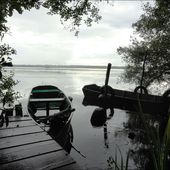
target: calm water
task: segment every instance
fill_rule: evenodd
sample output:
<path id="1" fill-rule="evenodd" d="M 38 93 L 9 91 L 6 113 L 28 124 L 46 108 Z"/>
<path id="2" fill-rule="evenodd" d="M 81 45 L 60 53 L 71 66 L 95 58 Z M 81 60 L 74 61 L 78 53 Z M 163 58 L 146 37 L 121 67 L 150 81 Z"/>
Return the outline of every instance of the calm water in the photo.
<path id="1" fill-rule="evenodd" d="M 107 121 L 107 127 L 95 128 L 91 126 L 90 119 L 93 111 L 95 107 L 82 105 L 83 98 L 82 87 L 87 84 L 95 83 L 99 85 L 104 85 L 106 70 L 104 69 L 83 69 L 73 68 L 69 69 L 59 68 L 31 67 L 14 67 L 13 69 L 15 73 L 15 79 L 19 80 L 19 84 L 14 88 L 24 96 L 20 100 L 22 104 L 25 111 L 28 97 L 31 90 L 34 86 L 41 85 L 47 85 L 49 84 L 57 86 L 68 96 L 73 96 L 73 106 L 76 110 L 73 115 L 72 122 L 73 131 L 74 135 L 73 146 L 83 154 L 87 158 L 84 158 L 77 152 L 73 149 L 71 151 L 71 156 L 81 165 L 83 169 L 96 169 L 94 168 L 103 169 L 107 169 L 107 159 L 111 156 L 115 156 L 115 151 L 118 146 L 124 155 L 126 155 L 128 148 L 134 146 L 130 139 L 128 137 L 128 133 L 126 133 L 126 129 L 124 127 L 128 119 L 129 115 L 123 111 L 119 110 L 115 110 L 115 113 L 111 120 Z M 118 79 L 123 70 L 119 69 L 112 69 L 110 77 L 109 83 L 112 87 L 122 89 L 127 89 L 129 90 L 134 88 L 134 85 L 126 84 L 118 81 Z M 133 163 L 133 159 L 131 159 L 130 164 L 132 167 Z M 105 138 L 103 137 L 105 132 Z"/>

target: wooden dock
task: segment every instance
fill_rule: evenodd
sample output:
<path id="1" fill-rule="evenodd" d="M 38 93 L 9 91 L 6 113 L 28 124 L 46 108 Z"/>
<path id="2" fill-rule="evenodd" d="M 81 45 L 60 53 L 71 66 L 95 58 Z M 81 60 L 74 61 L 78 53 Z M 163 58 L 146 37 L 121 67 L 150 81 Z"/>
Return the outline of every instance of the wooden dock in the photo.
<path id="1" fill-rule="evenodd" d="M 0 127 L 0 170 L 49 170 L 53 169 L 62 170 L 77 170 L 81 169 L 76 163 L 63 149 L 59 144 L 55 141 L 42 129 L 29 117 L 11 117 L 8 127 Z"/>

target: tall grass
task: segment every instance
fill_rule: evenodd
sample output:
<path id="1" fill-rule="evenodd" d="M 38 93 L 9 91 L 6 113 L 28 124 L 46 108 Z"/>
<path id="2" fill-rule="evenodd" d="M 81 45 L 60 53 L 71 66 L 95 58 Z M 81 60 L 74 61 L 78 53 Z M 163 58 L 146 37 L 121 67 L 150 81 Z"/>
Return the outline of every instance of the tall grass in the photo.
<path id="1" fill-rule="evenodd" d="M 153 161 L 154 170 L 166 170 L 167 166 L 168 157 L 170 146 L 170 115 L 168 119 L 168 120 L 163 136 L 163 137 L 161 140 L 159 133 L 159 129 L 158 125 L 156 128 L 156 132 L 154 132 L 152 128 L 149 127 L 149 125 L 146 120 L 142 111 L 141 103 L 140 102 L 139 97 L 138 95 L 138 100 L 139 112 L 138 112 L 144 126 L 146 132 L 148 143 L 150 146 L 150 150 L 152 157 L 151 161 Z"/>
<path id="2" fill-rule="evenodd" d="M 139 117 L 141 120 L 144 126 L 145 132 L 146 130 L 147 139 L 147 143 L 148 143 L 151 155 L 151 161 L 153 162 L 153 166 L 154 170 L 167 170 L 167 166 L 168 158 L 170 151 L 170 115 L 169 115 L 166 127 L 162 139 L 160 136 L 159 131 L 159 127 L 157 126 L 155 131 L 150 127 L 148 121 L 146 120 L 144 115 L 142 111 L 142 107 L 140 102 L 139 95 L 137 96 L 138 100 L 138 104 L 139 112 L 138 110 Z M 128 153 L 126 158 L 126 162 L 124 163 L 123 157 L 121 151 L 119 147 L 118 148 L 120 154 L 121 160 L 122 161 L 118 161 L 118 156 L 117 149 L 114 156 L 114 158 L 109 156 L 108 163 L 108 169 L 111 170 L 128 170 L 128 165 L 130 154 L 130 150 Z"/>
<path id="3" fill-rule="evenodd" d="M 115 148 L 115 154 L 113 159 L 113 157 L 109 157 L 108 161 L 107 159 L 108 165 L 108 170 L 128 170 L 128 165 L 130 153 L 130 150 L 128 151 L 125 164 L 124 165 L 124 161 L 122 153 L 119 147 L 117 146 L 116 150 Z M 119 152 L 120 157 L 118 157 L 117 149 Z"/>

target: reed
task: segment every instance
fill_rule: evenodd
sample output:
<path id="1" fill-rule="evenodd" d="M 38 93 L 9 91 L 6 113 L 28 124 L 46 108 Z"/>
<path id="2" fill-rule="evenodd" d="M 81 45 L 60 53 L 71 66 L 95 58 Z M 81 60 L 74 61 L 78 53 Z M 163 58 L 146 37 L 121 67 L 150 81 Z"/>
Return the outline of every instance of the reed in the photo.
<path id="1" fill-rule="evenodd" d="M 117 146 L 115 150 L 115 154 L 113 159 L 113 157 L 109 157 L 109 159 L 107 161 L 108 165 L 108 169 L 106 170 L 128 170 L 128 161 L 129 163 L 130 150 L 128 151 L 125 163 L 124 162 L 123 156 L 121 151 L 119 147 Z M 117 149 L 119 152 L 119 156 L 118 158 L 118 154 Z"/>
<path id="2" fill-rule="evenodd" d="M 165 170 L 167 169 L 167 165 L 168 157 L 170 146 L 170 116 L 169 116 L 167 124 L 164 132 L 162 140 L 159 134 L 159 129 L 158 125 L 156 128 L 156 132 L 155 133 L 151 127 L 150 129 L 150 127 L 146 120 L 142 111 L 141 103 L 140 102 L 139 97 L 138 95 L 138 100 L 139 112 L 138 112 L 144 126 L 146 132 L 148 143 L 150 146 L 150 151 L 152 156 L 151 161 L 153 162 L 154 170 Z"/>
<path id="3" fill-rule="evenodd" d="M 146 132 L 148 145 L 150 150 L 151 156 L 151 161 L 153 162 L 153 166 L 154 170 L 166 170 L 168 169 L 167 164 L 170 148 L 170 117 L 169 115 L 167 123 L 163 136 L 163 138 L 160 137 L 159 131 L 159 127 L 157 126 L 155 131 L 150 127 L 148 122 L 145 118 L 144 113 L 143 115 L 141 104 L 138 96 L 137 95 L 138 99 L 139 112 L 138 113 L 141 120 L 144 126 L 144 128 Z M 130 150 L 127 154 L 126 160 L 125 164 L 123 158 L 121 151 L 119 147 L 117 147 L 119 152 L 121 161 L 118 161 L 118 157 L 117 148 L 114 157 L 109 157 L 108 162 L 108 170 L 128 170 L 128 165 L 130 153 Z"/>

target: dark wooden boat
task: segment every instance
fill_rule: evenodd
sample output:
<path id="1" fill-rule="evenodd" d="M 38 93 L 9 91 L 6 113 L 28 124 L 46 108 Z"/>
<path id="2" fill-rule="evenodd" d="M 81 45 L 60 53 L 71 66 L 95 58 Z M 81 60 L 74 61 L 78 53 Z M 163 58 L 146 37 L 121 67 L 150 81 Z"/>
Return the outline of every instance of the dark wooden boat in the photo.
<path id="1" fill-rule="evenodd" d="M 56 121 L 60 120 L 61 125 L 62 124 L 66 122 L 67 122 L 71 115 L 71 114 L 75 109 L 72 108 L 71 103 L 72 99 L 71 97 L 67 97 L 59 88 L 51 85 L 41 85 L 33 88 L 31 91 L 28 102 L 28 111 L 32 118 L 38 123 L 50 124 L 51 121 Z"/>
<path id="2" fill-rule="evenodd" d="M 87 105 L 92 105 L 102 107 L 107 109 L 108 108 L 112 108 L 110 109 L 116 108 L 130 111 L 134 112 L 138 112 L 140 109 L 139 104 L 140 102 L 142 112 L 144 113 L 155 114 L 167 115 L 170 105 L 170 96 L 169 98 L 166 91 L 165 95 L 161 96 L 146 94 L 140 94 L 136 92 L 132 92 L 123 90 L 114 89 L 109 86 L 107 86 L 107 94 L 105 93 L 106 91 L 105 86 L 102 87 L 95 84 L 90 84 L 92 85 L 85 85 L 82 90 L 83 90 L 84 96 L 83 104 L 86 106 Z"/>

